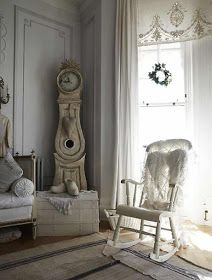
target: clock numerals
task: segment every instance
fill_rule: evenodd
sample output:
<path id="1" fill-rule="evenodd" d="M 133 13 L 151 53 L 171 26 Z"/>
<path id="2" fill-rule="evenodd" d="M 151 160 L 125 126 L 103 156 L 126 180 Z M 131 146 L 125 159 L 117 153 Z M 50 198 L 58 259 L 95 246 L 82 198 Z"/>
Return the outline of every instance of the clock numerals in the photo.
<path id="1" fill-rule="evenodd" d="M 72 83 L 69 78 L 66 78 L 62 81 L 65 83 Z"/>
<path id="2" fill-rule="evenodd" d="M 58 77 L 59 77 L 59 85 L 58 85 L 62 90 L 65 93 L 70 93 L 74 91 L 80 87 L 81 83 L 81 75 L 77 72 L 76 72 L 71 69 L 66 69 L 62 70 Z"/>

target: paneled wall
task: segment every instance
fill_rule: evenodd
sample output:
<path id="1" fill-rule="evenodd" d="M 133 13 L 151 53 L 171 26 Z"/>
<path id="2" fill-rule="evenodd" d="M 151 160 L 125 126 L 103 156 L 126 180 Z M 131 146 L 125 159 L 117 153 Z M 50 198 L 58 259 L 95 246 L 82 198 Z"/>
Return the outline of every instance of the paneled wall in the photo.
<path id="1" fill-rule="evenodd" d="M 14 138 L 14 153 L 29 154 L 33 148 L 36 154 L 44 159 L 44 185 L 51 185 L 54 172 L 54 163 L 53 158 L 54 146 L 54 142 L 58 121 L 58 109 L 57 102 L 56 77 L 60 63 L 66 58 L 75 58 L 79 63 L 80 57 L 80 29 L 79 14 L 78 10 L 74 7 L 67 11 L 61 8 L 57 8 L 42 1 L 21 0 L 11 1 L 0 0 L 0 11 L 4 18 L 5 25 L 7 29 L 5 55 L 5 59 L 0 65 L 0 73 L 8 84 L 9 90 L 11 97 L 9 104 L 4 106 L 2 112 L 10 118 L 13 124 Z"/>
<path id="2" fill-rule="evenodd" d="M 86 141 L 86 174 L 89 187 L 94 188 L 99 192 L 99 196 L 101 197 L 101 1 L 97 0 L 84 2 L 81 12 L 81 33 L 82 55 L 81 53 L 82 61 L 82 65 L 84 81 L 83 100 L 83 129 Z"/>
<path id="3" fill-rule="evenodd" d="M 101 154 L 102 161 L 101 170 L 101 207 L 102 209 L 111 207 L 112 193 L 114 181 L 114 171 L 115 173 L 114 164 L 114 154 L 115 132 L 114 126 L 115 116 L 115 47 L 115 27 L 116 5 L 116 1 L 112 0 L 102 0 L 101 14 L 102 19 L 101 30 L 101 95 Z M 102 216 L 105 218 L 105 215 Z"/>
<path id="4" fill-rule="evenodd" d="M 87 158 L 86 167 L 88 182 L 90 186 L 94 186 L 99 191 L 100 201 L 100 209 L 110 208 L 111 197 L 112 193 L 114 170 L 113 166 L 114 162 L 114 60 L 115 38 L 115 21 L 116 1 L 112 0 L 87 0 L 81 8 L 82 50 L 82 60 L 83 72 L 85 81 L 83 115 L 84 130 L 86 138 L 86 144 Z M 105 218 L 102 210 L 101 217 Z"/>

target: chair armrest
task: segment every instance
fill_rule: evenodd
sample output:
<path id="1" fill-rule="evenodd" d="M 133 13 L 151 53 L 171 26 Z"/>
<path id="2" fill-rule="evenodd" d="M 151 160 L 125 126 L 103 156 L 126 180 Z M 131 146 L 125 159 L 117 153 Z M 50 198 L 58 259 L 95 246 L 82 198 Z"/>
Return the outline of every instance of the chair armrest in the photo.
<path id="1" fill-rule="evenodd" d="M 143 184 L 143 180 L 142 182 L 138 182 L 134 180 L 130 179 L 122 179 L 121 182 L 123 184 L 129 183 L 137 185 L 142 185 Z"/>
<path id="2" fill-rule="evenodd" d="M 122 184 L 126 184 L 126 191 L 127 201 L 127 205 L 129 206 L 133 205 L 131 206 L 135 206 L 136 201 L 137 191 L 138 186 L 144 185 L 143 184 L 143 180 L 142 182 L 138 182 L 134 180 L 130 179 L 122 179 L 121 182 Z M 130 191 L 130 184 L 132 188 L 132 186 L 134 186 L 134 190 L 132 191 Z M 131 204 L 131 198 L 133 198 L 133 199 L 132 203 Z M 143 194 L 143 189 L 142 192 Z"/>

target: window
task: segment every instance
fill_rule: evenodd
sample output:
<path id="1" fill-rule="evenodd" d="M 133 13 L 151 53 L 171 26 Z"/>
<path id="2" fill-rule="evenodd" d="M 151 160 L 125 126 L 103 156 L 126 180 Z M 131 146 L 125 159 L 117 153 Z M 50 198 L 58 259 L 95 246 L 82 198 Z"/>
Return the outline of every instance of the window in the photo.
<path id="1" fill-rule="evenodd" d="M 142 152 L 143 154 L 144 150 L 143 147 L 154 141 L 170 138 L 182 138 L 186 137 L 186 100 L 184 76 L 184 50 L 183 52 L 184 45 L 180 43 L 174 43 L 172 44 L 168 44 L 147 46 L 139 47 L 138 54 L 139 86 L 139 136 Z M 167 87 L 157 84 L 148 78 L 148 73 L 152 71 L 152 66 L 158 62 L 166 64 L 166 68 L 172 73 L 172 82 Z"/>

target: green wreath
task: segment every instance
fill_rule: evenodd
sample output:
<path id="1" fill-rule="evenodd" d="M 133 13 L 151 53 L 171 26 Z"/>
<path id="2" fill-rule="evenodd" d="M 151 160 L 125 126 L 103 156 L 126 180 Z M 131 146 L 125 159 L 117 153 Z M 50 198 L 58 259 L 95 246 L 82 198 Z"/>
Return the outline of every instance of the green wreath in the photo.
<path id="1" fill-rule="evenodd" d="M 162 63 L 163 64 L 160 63 L 156 64 L 152 67 L 155 70 L 153 71 L 148 73 L 149 78 L 155 82 L 156 84 L 165 85 L 163 86 L 168 86 L 168 84 L 172 81 L 171 77 L 172 75 L 169 70 L 166 69 L 166 64 Z"/>

